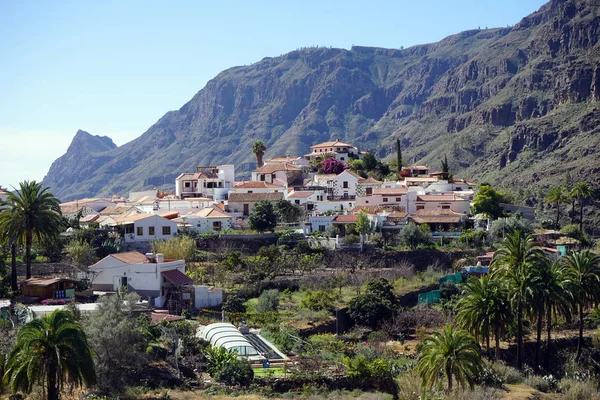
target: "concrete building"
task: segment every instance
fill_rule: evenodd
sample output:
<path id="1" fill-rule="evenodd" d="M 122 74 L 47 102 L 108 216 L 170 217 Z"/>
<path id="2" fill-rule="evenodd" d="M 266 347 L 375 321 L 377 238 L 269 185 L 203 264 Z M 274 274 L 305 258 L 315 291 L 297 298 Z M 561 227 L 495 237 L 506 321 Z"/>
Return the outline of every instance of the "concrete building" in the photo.
<path id="1" fill-rule="evenodd" d="M 124 238 L 125 242 L 144 242 L 159 239 L 167 239 L 177 235 L 177 223 L 171 220 L 156 215 L 148 214 L 134 214 L 122 217 L 114 218 L 115 222 L 111 225 L 119 227 Z"/>

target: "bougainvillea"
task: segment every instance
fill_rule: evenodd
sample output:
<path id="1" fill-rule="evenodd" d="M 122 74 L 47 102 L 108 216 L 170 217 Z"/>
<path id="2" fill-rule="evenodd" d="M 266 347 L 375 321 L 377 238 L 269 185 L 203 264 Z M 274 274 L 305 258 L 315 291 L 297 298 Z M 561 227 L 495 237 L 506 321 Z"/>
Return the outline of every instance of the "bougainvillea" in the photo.
<path id="1" fill-rule="evenodd" d="M 325 174 L 339 174 L 344 171 L 346 165 L 342 162 L 332 157 L 323 161 L 322 166 L 323 169 Z"/>

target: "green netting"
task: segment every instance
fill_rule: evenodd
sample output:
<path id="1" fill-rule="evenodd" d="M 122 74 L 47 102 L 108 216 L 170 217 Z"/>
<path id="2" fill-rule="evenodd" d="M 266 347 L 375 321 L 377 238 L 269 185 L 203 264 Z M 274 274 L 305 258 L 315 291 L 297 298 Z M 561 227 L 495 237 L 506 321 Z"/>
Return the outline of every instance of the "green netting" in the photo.
<path id="1" fill-rule="evenodd" d="M 439 283 L 441 286 L 444 282 L 449 281 L 455 284 L 462 282 L 462 275 L 460 272 L 456 272 L 456 273 L 448 275 L 445 276 L 439 279 Z"/>
<path id="2" fill-rule="evenodd" d="M 420 294 L 418 298 L 418 304 L 425 304 L 430 305 L 440 301 L 440 292 L 439 290 L 435 290 L 429 292 Z"/>

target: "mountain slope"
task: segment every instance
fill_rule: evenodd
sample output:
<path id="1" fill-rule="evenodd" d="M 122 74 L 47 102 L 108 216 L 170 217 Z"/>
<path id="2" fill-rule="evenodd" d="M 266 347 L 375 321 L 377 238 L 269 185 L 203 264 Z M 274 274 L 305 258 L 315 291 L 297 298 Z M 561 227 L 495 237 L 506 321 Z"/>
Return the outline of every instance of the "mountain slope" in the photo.
<path id="1" fill-rule="evenodd" d="M 234 163 L 240 176 L 246 176 L 255 164 L 250 148 L 253 140 L 262 139 L 268 146 L 267 156 L 306 153 L 311 144 L 338 137 L 384 157 L 392 153 L 395 137 L 400 137 L 407 157 L 416 162 L 427 162 L 436 169 L 442 154 L 447 153 L 451 170 L 457 174 L 523 188 L 547 184 L 562 172 L 595 177 L 600 168 L 597 102 L 600 98 L 600 63 L 598 6 L 590 0 L 553 0 L 511 28 L 466 31 L 432 44 L 416 46 L 403 50 L 360 47 L 350 49 L 312 48 L 295 51 L 276 58 L 266 58 L 250 66 L 236 67 L 221 72 L 179 110 L 169 112 L 137 139 L 120 147 L 98 145 L 94 152 L 71 145 L 66 154 L 54 163 L 44 181 L 60 199 L 99 195 L 109 195 L 158 186 L 172 186 L 177 175 L 198 165 Z M 533 192 L 522 189 L 521 196 L 530 198 Z"/>

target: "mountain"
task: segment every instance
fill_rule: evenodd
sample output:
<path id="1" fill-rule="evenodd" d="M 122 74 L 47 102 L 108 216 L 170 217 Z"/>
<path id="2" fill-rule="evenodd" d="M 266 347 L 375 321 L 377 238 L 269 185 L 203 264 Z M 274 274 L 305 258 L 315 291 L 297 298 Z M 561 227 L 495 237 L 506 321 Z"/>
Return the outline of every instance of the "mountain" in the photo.
<path id="1" fill-rule="evenodd" d="M 167 113 L 138 138 L 120 147 L 115 147 L 111 140 L 78 131 L 66 154 L 53 163 L 44 181 L 61 200 L 126 192 L 161 186 L 172 189 L 176 175 L 202 165 L 234 163 L 239 177 L 247 176 L 256 163 L 250 149 L 255 140 L 262 139 L 268 147 L 266 156 L 306 153 L 311 144 L 338 138 L 373 152 L 379 157 L 391 155 L 396 138 L 401 138 L 405 159 L 439 168 L 442 155 L 447 155 L 451 171 L 456 175 L 516 188 L 516 196 L 535 202 L 537 188 L 552 184 L 567 171 L 573 176 L 597 180 L 600 172 L 599 141 L 600 101 L 600 18 L 595 0 L 553 0 L 512 27 L 465 31 L 432 44 L 420 45 L 405 49 L 386 49 L 354 46 L 351 50 L 328 48 L 308 48 L 223 71 L 178 110 Z"/>

